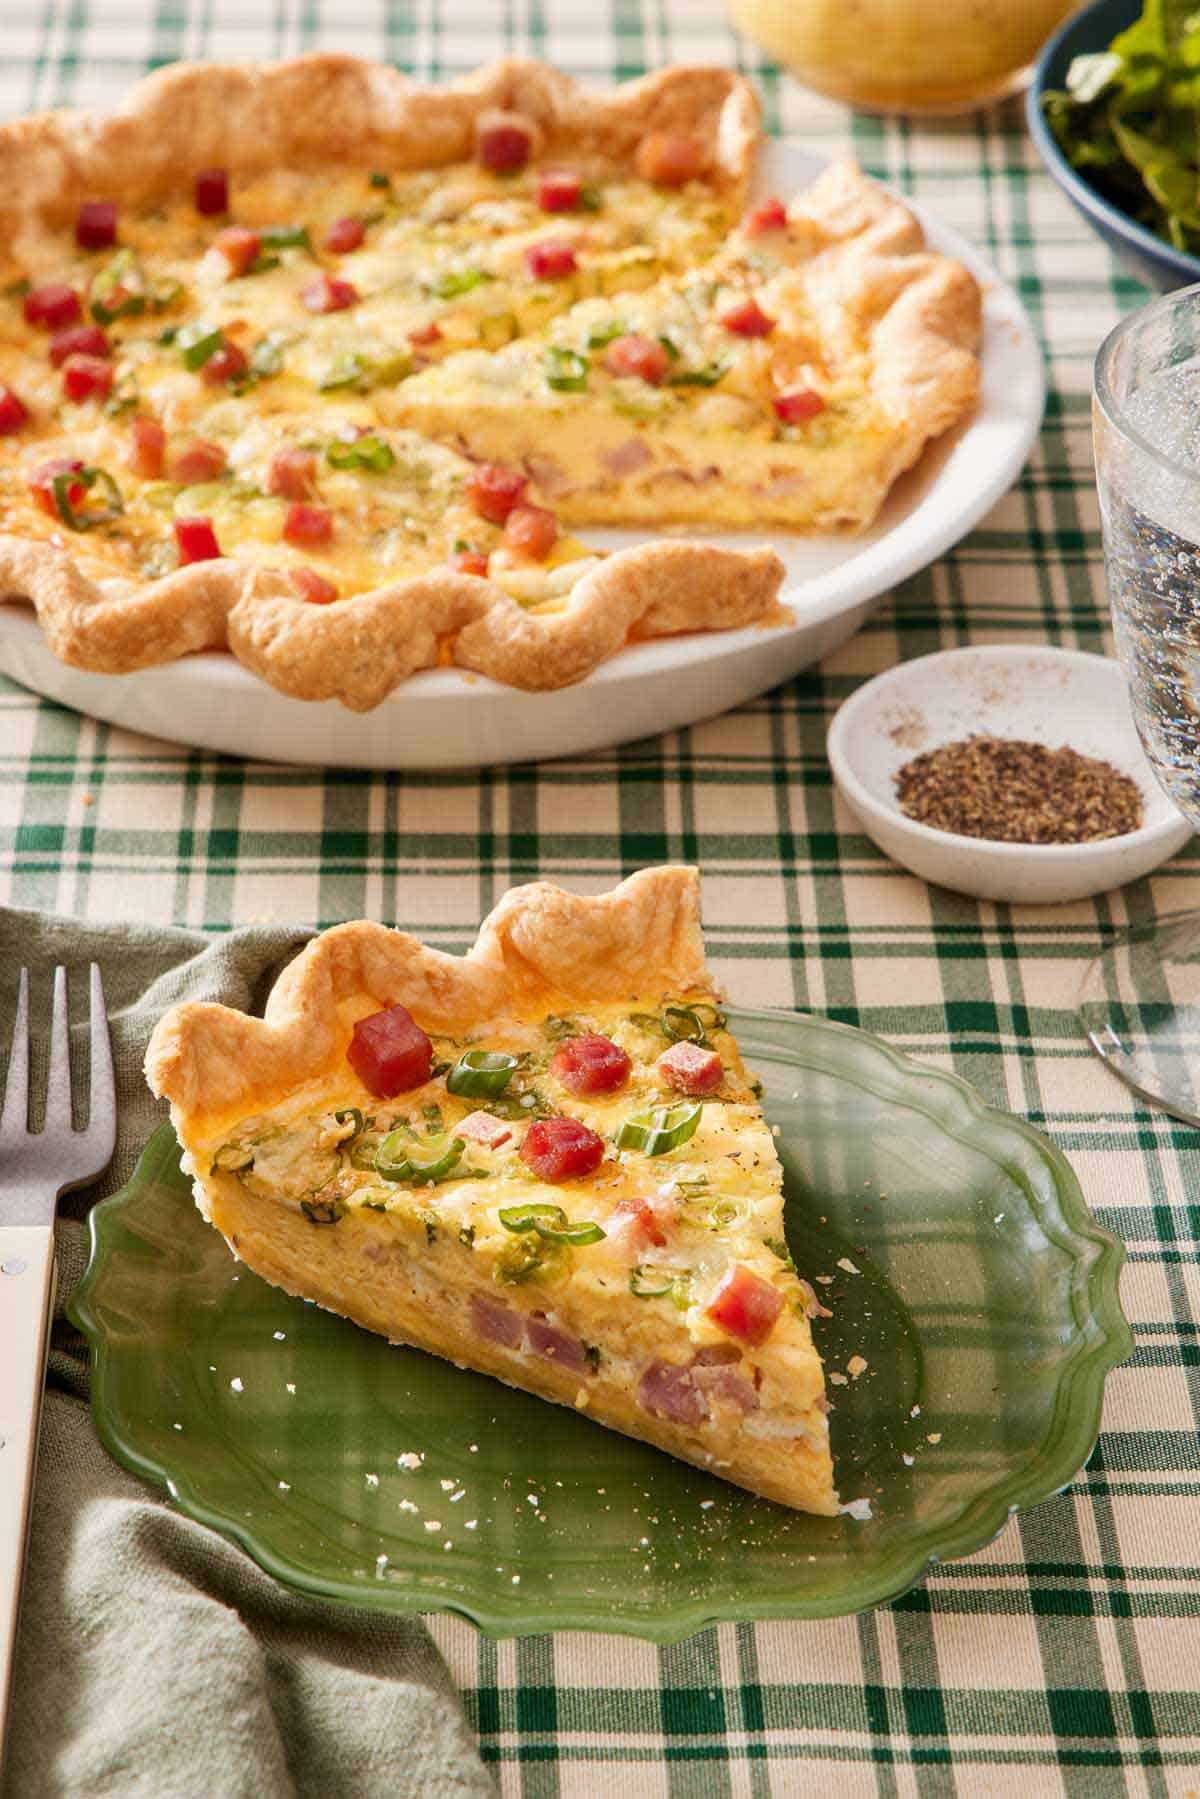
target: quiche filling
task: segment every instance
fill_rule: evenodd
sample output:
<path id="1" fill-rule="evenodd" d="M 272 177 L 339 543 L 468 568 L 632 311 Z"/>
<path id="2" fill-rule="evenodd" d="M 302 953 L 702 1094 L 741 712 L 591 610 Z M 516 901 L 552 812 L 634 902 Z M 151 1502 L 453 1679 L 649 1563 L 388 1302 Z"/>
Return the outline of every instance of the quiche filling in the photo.
<path id="1" fill-rule="evenodd" d="M 758 102 L 731 71 L 671 68 L 599 98 L 538 63 L 503 62 L 445 90 L 418 90 L 390 69 L 319 55 L 265 69 L 185 65 L 153 75 L 111 120 L 53 113 L 0 128 L 12 164 L 0 272 L 0 597 L 33 604 L 52 650 L 69 665 L 118 674 L 206 650 L 225 650 L 285 694 L 369 709 L 417 671 L 448 663 L 527 690 L 563 688 L 640 638 L 787 622 L 775 603 L 784 567 L 768 547 L 662 537 L 668 525 L 834 531 L 870 524 L 898 476 L 976 402 L 979 287 L 963 266 L 928 251 L 918 221 L 850 164 L 831 165 L 805 195 L 744 208 L 758 134 Z M 602 557 L 572 534 L 591 523 L 640 529 L 644 540 Z"/>

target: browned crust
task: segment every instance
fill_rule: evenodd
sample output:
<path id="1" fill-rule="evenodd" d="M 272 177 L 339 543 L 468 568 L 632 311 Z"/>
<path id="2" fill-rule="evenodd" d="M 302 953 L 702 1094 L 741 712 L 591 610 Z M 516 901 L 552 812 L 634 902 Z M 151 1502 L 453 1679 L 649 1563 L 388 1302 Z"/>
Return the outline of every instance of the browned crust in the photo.
<path id="1" fill-rule="evenodd" d="M 298 600 L 285 574 L 225 559 L 194 564 L 152 584 L 106 583 L 103 591 L 66 552 L 36 541 L 0 535 L 0 597 L 32 602 L 51 649 L 65 664 L 101 673 L 121 673 L 162 664 L 203 649 L 224 649 L 280 692 L 305 700 L 339 700 L 352 710 L 371 710 L 412 673 L 446 662 L 525 690 L 555 689 L 580 680 L 637 634 L 649 638 L 687 631 L 727 629 L 764 619 L 772 610 L 784 568 L 770 549 L 735 551 L 696 543 L 657 541 L 612 555 L 580 578 L 561 611 L 541 617 L 528 612 L 494 583 L 446 568 L 326 607 Z"/>
<path id="2" fill-rule="evenodd" d="M 407 1006 L 426 1030 L 454 1034 L 497 1017 L 665 991 L 689 991 L 709 986 L 700 931 L 698 875 L 691 867 L 665 866 L 639 871 L 607 894 L 582 898 L 543 882 L 511 889 L 484 921 L 472 950 L 460 957 L 432 950 L 408 934 L 364 919 L 334 927 L 313 940 L 279 977 L 261 1020 L 220 1005 L 194 1001 L 175 1007 L 161 1018 L 148 1047 L 145 1070 L 151 1089 L 171 1102 L 173 1120 L 186 1142 L 199 1116 L 212 1118 L 262 1107 L 330 1068 L 341 1053 L 348 1028 L 339 1009 L 348 1002 Z"/>
<path id="3" fill-rule="evenodd" d="M 391 67 L 341 55 L 316 54 L 267 67 L 182 62 L 135 85 L 117 114 L 45 113 L 0 126 L 6 192 L 20 203 L 0 212 L 0 230 L 16 258 L 34 272 L 54 265 L 55 233 L 84 192 L 140 204 L 210 163 L 251 175 L 277 166 L 344 162 L 391 167 L 437 167 L 472 155 L 478 123 L 496 112 L 518 115 L 531 126 L 538 154 L 569 153 L 593 166 L 627 167 L 649 130 L 687 130 L 706 144 L 713 182 L 737 200 L 748 180 L 759 135 L 759 104 L 750 86 L 732 71 L 700 66 L 667 69 L 598 94 L 534 59 L 505 58 L 447 86 L 422 87 Z M 353 710 L 371 710 L 413 672 L 447 661 L 523 689 L 553 689 L 578 681 L 630 638 L 736 627 L 769 614 L 783 571 L 769 550 L 727 551 L 658 542 L 613 557 L 581 580 L 563 612 L 541 618 L 528 614 L 495 584 L 441 570 L 322 610 L 297 599 L 285 577 L 231 559 L 189 567 L 151 584 L 91 580 L 68 552 L 38 541 L 0 535 L 0 598 L 31 601 L 53 651 L 64 663 L 96 672 L 123 673 L 164 663 L 201 649 L 225 649 L 279 691 L 300 699 L 338 699 Z"/>
<path id="4" fill-rule="evenodd" d="M 834 162 L 799 200 L 791 216 L 809 216 L 820 230 L 834 278 L 832 295 L 851 327 L 857 327 L 872 346 L 871 393 L 901 435 L 885 477 L 885 489 L 918 458 L 927 443 L 971 412 L 978 402 L 980 380 L 978 348 L 982 331 L 982 297 L 978 281 L 963 264 L 928 248 L 920 221 L 902 201 L 867 178 L 851 159 Z"/>
<path id="5" fill-rule="evenodd" d="M 748 180 L 759 135 L 760 108 L 752 87 L 733 70 L 699 65 L 674 67 L 597 93 L 536 59 L 504 58 L 447 85 L 419 85 L 393 67 L 341 54 L 315 53 L 270 66 L 180 62 L 156 72 L 134 86 L 117 112 L 106 117 L 72 110 L 35 114 L 0 125 L 0 155 L 12 204 L 0 212 L 0 228 L 15 257 L 35 268 L 51 231 L 87 192 L 139 205 L 201 168 L 217 164 L 250 176 L 285 164 L 436 167 L 472 156 L 478 120 L 493 111 L 515 112 L 532 125 L 538 154 L 574 153 L 613 167 L 628 164 L 647 131 L 684 130 L 705 142 L 714 180 L 740 193 Z"/>

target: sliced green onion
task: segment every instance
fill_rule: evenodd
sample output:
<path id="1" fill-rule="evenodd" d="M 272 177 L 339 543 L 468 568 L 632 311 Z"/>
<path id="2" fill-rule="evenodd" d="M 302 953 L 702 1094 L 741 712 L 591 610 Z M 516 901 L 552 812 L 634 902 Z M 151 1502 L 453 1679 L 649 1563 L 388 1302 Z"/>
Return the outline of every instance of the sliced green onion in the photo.
<path id="1" fill-rule="evenodd" d="M 674 1273 L 666 1269 L 650 1269 L 639 1265 L 632 1270 L 629 1279 L 629 1290 L 635 1296 L 641 1298 L 664 1297 L 670 1294 L 674 1283 Z"/>
<path id="2" fill-rule="evenodd" d="M 641 1298 L 669 1298 L 678 1309 L 685 1311 L 690 1303 L 692 1278 L 689 1270 L 645 1265 L 639 1265 L 632 1270 L 629 1279 L 629 1291 L 635 1296 Z"/>
<path id="3" fill-rule="evenodd" d="M 686 1201 L 682 1209 L 685 1219 L 710 1231 L 720 1231 L 745 1220 L 749 1213 L 748 1202 L 725 1196 L 713 1196 L 705 1198 L 693 1198 Z"/>
<path id="4" fill-rule="evenodd" d="M 117 518 L 123 511 L 123 497 L 113 477 L 106 470 L 90 466 L 77 470 L 63 471 L 52 478 L 52 494 L 57 514 L 67 527 L 76 531 L 86 531 Z M 71 500 L 71 489 L 79 484 L 89 491 L 98 486 L 102 495 L 100 505 L 76 512 Z"/>
<path id="5" fill-rule="evenodd" d="M 184 291 L 183 282 L 173 278 L 165 278 L 151 284 L 148 290 L 148 298 L 152 311 L 159 312 L 166 310 L 182 298 Z"/>
<path id="6" fill-rule="evenodd" d="M 351 352 L 336 358 L 318 384 L 319 391 L 327 392 L 358 386 L 368 373 L 368 363 L 359 353 Z"/>
<path id="7" fill-rule="evenodd" d="M 286 339 L 274 334 L 267 334 L 255 344 L 250 354 L 249 365 L 250 372 L 258 379 L 268 378 L 279 373 L 283 367 L 283 350 Z"/>
<path id="8" fill-rule="evenodd" d="M 117 417 L 136 407 L 140 400 L 140 393 L 135 376 L 128 371 L 119 377 L 104 404 L 104 412 L 111 417 Z"/>
<path id="9" fill-rule="evenodd" d="M 668 375 L 666 385 L 674 387 L 693 386 L 707 388 L 716 385 L 725 375 L 729 367 L 728 363 L 713 363 L 676 371 Z"/>
<path id="10" fill-rule="evenodd" d="M 310 245 L 309 229 L 304 226 L 293 226 L 278 225 L 262 227 L 258 232 L 260 243 L 272 250 L 296 247 L 308 249 Z"/>
<path id="11" fill-rule="evenodd" d="M 212 1164 L 214 1168 L 228 1171 L 237 1172 L 252 1166 L 254 1157 L 254 1147 L 231 1141 L 220 1146 L 213 1155 Z"/>
<path id="12" fill-rule="evenodd" d="M 596 212 L 602 209 L 604 202 L 602 189 L 596 183 L 585 183 L 580 187 L 577 204 L 580 210 L 591 212 Z"/>
<path id="13" fill-rule="evenodd" d="M 635 1149 L 653 1157 L 667 1153 L 679 1147 L 695 1134 L 703 1109 L 702 1104 L 682 1102 L 674 1105 L 655 1107 L 627 1118 L 621 1126 L 616 1140 L 618 1149 Z"/>
<path id="14" fill-rule="evenodd" d="M 90 291 L 90 312 L 97 323 L 108 324 L 118 317 L 139 315 L 145 311 L 147 302 L 147 283 L 140 260 L 132 249 L 123 248 L 94 277 Z"/>
<path id="15" fill-rule="evenodd" d="M 487 348 L 494 349 L 502 347 L 516 338 L 519 333 L 519 323 L 512 311 L 487 315 L 478 321 L 477 331 L 480 342 Z"/>
<path id="16" fill-rule="evenodd" d="M 368 177 L 369 186 L 375 189 L 379 189 L 391 192 L 392 184 L 390 176 L 385 171 L 371 171 Z"/>
<path id="17" fill-rule="evenodd" d="M 325 458 L 332 467 L 343 470 L 365 469 L 377 473 L 385 473 L 395 465 L 396 457 L 391 447 L 384 439 L 369 433 L 351 441 L 334 440 L 326 446 Z"/>
<path id="18" fill-rule="evenodd" d="M 671 362 L 678 362 L 681 353 L 677 344 L 669 335 L 661 333 L 657 335 L 657 341 L 666 352 Z"/>
<path id="19" fill-rule="evenodd" d="M 441 1135 L 425 1139 L 416 1138 L 406 1127 L 401 1126 L 389 1133 L 379 1146 L 374 1163 L 375 1169 L 384 1179 L 409 1182 L 416 1185 L 431 1184 L 446 1178 L 454 1170 L 465 1148 L 465 1140 Z"/>
<path id="20" fill-rule="evenodd" d="M 225 340 L 222 330 L 200 321 L 195 321 L 179 329 L 174 341 L 182 354 L 185 365 L 189 370 L 196 371 L 202 368 L 223 346 Z"/>
<path id="21" fill-rule="evenodd" d="M 503 1227 L 517 1235 L 532 1231 L 545 1240 L 553 1243 L 576 1245 L 588 1244 L 602 1240 L 607 1234 L 594 1220 L 583 1221 L 574 1225 L 570 1224 L 562 1208 L 554 1204 L 536 1202 L 500 1209 L 498 1216 Z"/>
<path id="22" fill-rule="evenodd" d="M 476 268 L 470 268 L 457 271 L 450 271 L 437 278 L 432 285 L 432 291 L 439 299 L 449 299 L 456 298 L 473 290 L 485 282 L 494 278 L 489 272 Z"/>
<path id="23" fill-rule="evenodd" d="M 356 1107 L 346 1107 L 335 1111 L 334 1116 L 335 1123 L 342 1125 L 350 1124 L 353 1128 L 351 1136 L 342 1140 L 340 1147 L 346 1147 L 363 1133 L 365 1126 L 364 1114 Z"/>
<path id="24" fill-rule="evenodd" d="M 662 1028 L 666 1036 L 673 1042 L 684 1041 L 706 1046 L 708 1042 L 708 1031 L 723 1028 L 726 1021 L 725 1016 L 714 1006 L 702 1002 L 695 1005 L 669 1005 L 663 1008 Z"/>
<path id="25" fill-rule="evenodd" d="M 588 332 L 586 339 L 587 346 L 591 349 L 599 349 L 604 348 L 628 331 L 627 323 L 620 319 L 613 319 L 606 323 L 593 326 Z"/>
<path id="26" fill-rule="evenodd" d="M 328 1225 L 337 1223 L 344 1214 L 345 1210 L 344 1203 L 337 1198 L 327 1200 L 300 1200 L 301 1211 L 313 1224 Z"/>
<path id="27" fill-rule="evenodd" d="M 506 1091 L 491 1101 L 488 1109 L 494 1115 L 505 1120 L 526 1121 L 546 1118 L 553 1115 L 553 1110 L 536 1088 L 515 1088 Z"/>
<path id="28" fill-rule="evenodd" d="M 281 256 L 269 251 L 259 253 L 243 272 L 247 275 L 255 275 L 267 272 L 281 265 Z"/>
<path id="29" fill-rule="evenodd" d="M 555 346 L 547 350 L 543 357 L 543 370 L 547 384 L 552 390 L 568 392 L 585 391 L 587 387 L 589 367 L 587 360 L 579 353 L 560 346 Z"/>
<path id="30" fill-rule="evenodd" d="M 502 1093 L 509 1083 L 518 1066 L 518 1059 L 514 1056 L 499 1052 L 473 1050 L 464 1053 L 445 1079 L 448 1091 L 457 1095 L 495 1097 Z"/>
<path id="31" fill-rule="evenodd" d="M 549 1015 L 544 1019 L 542 1028 L 545 1035 L 553 1040 L 580 1034 L 581 1026 L 579 1018 L 574 1015 Z"/>

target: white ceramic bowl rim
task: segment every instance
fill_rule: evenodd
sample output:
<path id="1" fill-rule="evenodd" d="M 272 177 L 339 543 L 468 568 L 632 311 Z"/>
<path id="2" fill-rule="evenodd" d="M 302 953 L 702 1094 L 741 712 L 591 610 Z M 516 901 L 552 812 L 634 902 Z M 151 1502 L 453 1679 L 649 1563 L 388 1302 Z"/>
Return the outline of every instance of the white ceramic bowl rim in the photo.
<path id="1" fill-rule="evenodd" d="M 1026 844 L 982 838 L 937 829 L 907 815 L 896 802 L 887 806 L 860 781 L 842 744 L 856 716 L 880 700 L 883 686 L 902 669 L 906 675 L 925 664 L 959 661 L 1028 661 L 1031 655 L 1072 661 L 1077 664 L 1104 664 L 1119 668 L 1114 659 L 1087 652 L 1036 644 L 969 646 L 912 659 L 864 683 L 838 708 L 828 734 L 828 755 L 839 782 L 853 807 L 889 820 L 919 840 L 960 849 L 970 845 L 978 853 L 1000 860 L 1014 861 L 1035 859 L 1047 866 L 1068 860 L 1074 867 L 1087 860 L 1100 862 L 1119 846 L 1148 846 L 1161 836 L 1176 830 L 1181 819 L 1170 815 L 1120 836 L 1066 844 Z"/>

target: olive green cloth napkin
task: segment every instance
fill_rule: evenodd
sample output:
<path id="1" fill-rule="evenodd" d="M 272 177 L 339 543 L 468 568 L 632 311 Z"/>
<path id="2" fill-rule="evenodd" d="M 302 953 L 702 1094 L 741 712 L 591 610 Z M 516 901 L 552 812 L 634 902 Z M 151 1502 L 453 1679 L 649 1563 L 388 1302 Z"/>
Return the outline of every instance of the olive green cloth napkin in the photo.
<path id="1" fill-rule="evenodd" d="M 0 1786 L 8 1799 L 294 1799 L 353 1795 L 355 1799 L 429 1799 L 494 1794 L 443 1662 L 422 1624 L 313 1602 L 287 1592 L 222 1537 L 188 1520 L 110 1460 L 96 1439 L 88 1405 L 87 1346 L 62 1316 L 62 1306 L 86 1265 L 88 1206 L 124 1183 L 163 1110 L 146 1089 L 141 1063 L 150 1031 L 163 1010 L 180 999 L 203 998 L 259 1010 L 277 973 L 305 939 L 296 930 L 257 927 L 215 938 L 178 930 L 92 925 L 0 908 L 0 1035 L 6 1051 L 19 967 L 31 967 L 36 1021 L 48 1013 L 49 970 L 59 961 L 82 972 L 93 959 L 102 968 L 112 1028 L 119 1108 L 117 1151 L 111 1169 L 95 1186 L 64 1197 L 58 1223 L 59 1297 L 46 1399 L 6 1763 Z M 46 1049 L 42 1033 L 34 1041 L 35 1070 Z"/>

